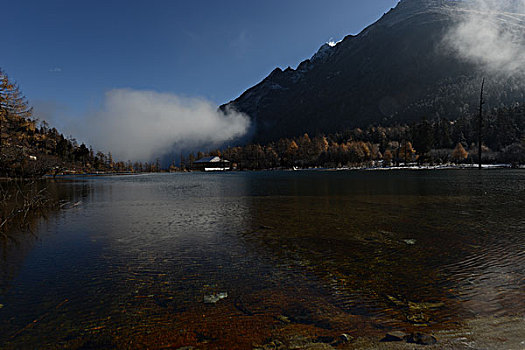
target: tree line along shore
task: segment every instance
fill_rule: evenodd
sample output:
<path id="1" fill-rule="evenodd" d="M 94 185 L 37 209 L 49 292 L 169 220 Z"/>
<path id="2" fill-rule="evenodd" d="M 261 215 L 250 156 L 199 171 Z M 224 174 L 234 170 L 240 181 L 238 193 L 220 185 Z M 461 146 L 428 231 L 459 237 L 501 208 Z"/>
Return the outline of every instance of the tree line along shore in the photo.
<path id="1" fill-rule="evenodd" d="M 195 161 L 207 156 L 220 156 L 229 161 L 239 170 L 254 170 L 284 168 L 333 168 L 349 166 L 396 166 L 416 163 L 420 165 L 454 164 L 468 164 L 478 162 L 477 142 L 479 133 L 477 117 L 462 116 L 456 120 L 440 119 L 424 119 L 414 123 L 384 126 L 377 124 L 326 135 L 320 134 L 312 137 L 307 134 L 298 137 L 284 138 L 265 144 L 250 144 L 182 155 L 176 160 L 172 159 L 169 166 L 161 166 L 167 163 L 165 157 L 148 162 L 114 160 L 112 154 L 94 150 L 83 143 L 79 144 L 73 137 L 66 137 L 45 121 L 40 121 L 33 114 L 33 110 L 17 84 L 10 80 L 7 74 L 0 69 L 0 178 L 19 178 L 40 177 L 44 175 L 132 173 L 191 170 Z M 502 163 L 519 166 L 525 163 L 525 105 L 518 105 L 511 108 L 500 108 L 489 111 L 483 116 L 482 138 L 483 142 L 482 162 L 489 164 Z"/>
<path id="2" fill-rule="evenodd" d="M 206 156 L 221 156 L 235 164 L 237 169 L 305 168 L 321 167 L 326 168 L 371 166 L 384 167 L 413 164 L 422 165 L 461 164 L 473 164 L 479 162 L 478 145 L 479 130 L 477 117 L 462 117 L 456 120 L 438 119 L 421 121 L 410 124 L 387 126 L 371 125 L 364 129 L 358 128 L 334 134 L 310 137 L 307 133 L 300 137 L 282 139 L 264 145 L 256 144 L 220 149 L 205 153 L 199 152 L 195 157 L 192 153 L 188 158 L 181 157 L 181 165 L 191 168 L 193 161 Z M 516 106 L 512 108 L 493 109 L 483 117 L 482 142 L 482 162 L 486 164 L 507 164 L 516 167 L 525 164 L 525 106 Z"/>

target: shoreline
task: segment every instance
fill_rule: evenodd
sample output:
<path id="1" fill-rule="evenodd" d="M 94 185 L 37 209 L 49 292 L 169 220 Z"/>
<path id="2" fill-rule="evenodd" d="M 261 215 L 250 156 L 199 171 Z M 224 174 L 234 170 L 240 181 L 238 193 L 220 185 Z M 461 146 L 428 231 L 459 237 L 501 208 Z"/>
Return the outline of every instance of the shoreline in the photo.
<path id="1" fill-rule="evenodd" d="M 400 166 L 378 167 L 359 166 L 353 167 L 344 166 L 346 167 L 323 168 L 279 168 L 255 170 L 233 170 L 236 171 L 381 171 L 418 170 L 468 170 L 479 169 L 477 165 L 456 165 L 451 164 L 447 165 L 416 165 Z M 481 170 L 508 169 L 516 170 L 521 169 L 525 169 L 525 164 L 518 167 L 514 167 L 509 164 L 483 164 Z"/>
<path id="2" fill-rule="evenodd" d="M 468 170 L 479 169 L 478 164 L 463 164 L 459 165 L 453 164 L 431 165 L 419 165 L 411 164 L 407 166 L 354 166 L 332 167 L 286 168 L 250 169 L 236 169 L 225 172 L 247 172 L 270 171 L 299 171 L 303 172 L 308 171 L 396 171 L 409 170 L 413 171 L 432 170 Z M 12 177 L 0 176 L 0 181 L 33 180 L 38 180 L 78 178 L 113 177 L 122 176 L 133 176 L 159 174 L 201 173 L 218 173 L 213 171 L 205 172 L 207 171 L 186 170 L 184 171 L 139 172 L 138 173 L 130 172 L 118 172 L 104 173 L 100 172 L 88 173 L 67 174 L 53 175 L 47 174 L 40 177 Z M 514 170 L 525 169 L 525 165 L 513 166 L 510 164 L 483 164 L 481 170 L 508 169 Z M 219 172 L 224 174 L 224 171 Z"/>

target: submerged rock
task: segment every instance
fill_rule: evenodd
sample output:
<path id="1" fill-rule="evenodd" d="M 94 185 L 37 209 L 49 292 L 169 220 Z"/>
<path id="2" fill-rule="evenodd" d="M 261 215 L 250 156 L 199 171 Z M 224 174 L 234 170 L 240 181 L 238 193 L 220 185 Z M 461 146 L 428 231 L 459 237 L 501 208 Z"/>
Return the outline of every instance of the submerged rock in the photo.
<path id="1" fill-rule="evenodd" d="M 421 345 L 433 345 L 437 343 L 437 339 L 434 337 L 430 335 L 419 333 L 414 333 L 412 334 L 406 338 L 407 343 L 411 343 Z"/>
<path id="2" fill-rule="evenodd" d="M 408 336 L 404 333 L 395 331 L 397 332 L 391 332 L 386 334 L 385 337 L 380 340 L 380 342 L 397 342 L 404 341 L 406 336 Z"/>
<path id="3" fill-rule="evenodd" d="M 284 345 L 284 343 L 279 340 L 269 340 L 265 345 L 261 346 L 256 346 L 255 345 L 254 350 L 284 350 L 288 348 Z"/>
<path id="4" fill-rule="evenodd" d="M 228 297 L 228 293 L 227 292 L 224 292 L 220 293 L 204 296 L 203 300 L 205 304 L 214 304 L 218 302 L 219 300 L 224 299 Z"/>
<path id="5" fill-rule="evenodd" d="M 398 342 L 405 341 L 406 343 L 422 345 L 433 345 L 437 343 L 437 339 L 430 335 L 419 333 L 413 333 L 409 335 L 398 331 L 390 332 L 386 334 L 384 338 L 379 341 L 382 342 Z"/>
<path id="6" fill-rule="evenodd" d="M 342 334 L 341 334 L 335 342 L 331 343 L 331 345 L 337 346 L 339 345 L 348 343 L 352 341 L 354 339 L 351 336 L 344 333 Z"/>
<path id="7" fill-rule="evenodd" d="M 340 345 L 345 344 L 352 341 L 353 339 L 354 338 L 346 334 L 343 334 L 338 337 L 337 338 L 332 336 L 319 336 L 312 342 L 315 343 L 321 343 L 328 344 L 332 346 L 336 346 Z"/>
<path id="8" fill-rule="evenodd" d="M 287 317 L 283 315 L 279 315 L 275 318 L 280 321 L 281 321 L 281 322 L 286 324 L 291 323 L 290 319 Z"/>

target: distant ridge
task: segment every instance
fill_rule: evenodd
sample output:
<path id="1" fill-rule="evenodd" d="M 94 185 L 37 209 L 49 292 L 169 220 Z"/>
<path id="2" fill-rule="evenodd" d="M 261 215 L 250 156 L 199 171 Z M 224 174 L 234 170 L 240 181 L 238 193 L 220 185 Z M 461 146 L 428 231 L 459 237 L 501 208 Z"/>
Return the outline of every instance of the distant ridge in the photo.
<path id="1" fill-rule="evenodd" d="M 262 81 L 222 108 L 233 108 L 250 116 L 255 124 L 254 141 L 261 142 L 300 135 L 305 132 L 312 134 L 336 132 L 346 128 L 361 127 L 376 123 L 389 124 L 412 122 L 424 118 L 446 117 L 452 119 L 475 112 L 481 79 L 486 73 L 481 70 L 481 66 L 456 56 L 443 40 L 465 11 L 467 2 L 447 0 L 403 0 L 380 19 L 357 35 L 349 35 L 335 45 L 324 44 L 311 58 L 300 63 L 296 69 L 288 68 L 284 71 L 278 67 Z M 492 76 L 488 79 L 487 96 L 488 107 L 512 106 L 525 102 L 525 89 L 519 77 Z M 523 22 L 509 22 L 515 31 L 522 31 L 525 38 Z"/>

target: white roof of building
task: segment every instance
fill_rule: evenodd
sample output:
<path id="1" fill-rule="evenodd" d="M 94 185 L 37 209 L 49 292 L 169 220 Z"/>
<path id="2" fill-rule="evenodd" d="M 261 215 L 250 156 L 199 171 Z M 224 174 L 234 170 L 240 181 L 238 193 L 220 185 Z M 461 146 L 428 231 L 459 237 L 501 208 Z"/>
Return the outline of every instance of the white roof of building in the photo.
<path id="1" fill-rule="evenodd" d="M 202 158 L 194 162 L 195 163 L 217 163 L 221 162 L 225 163 L 229 163 L 229 161 L 219 158 L 221 157 L 216 156 L 213 156 L 209 157 Z"/>

